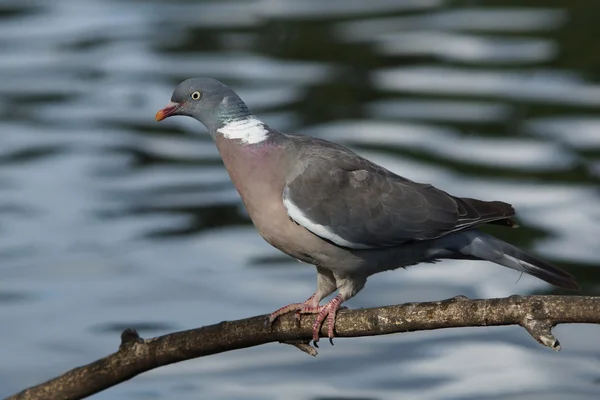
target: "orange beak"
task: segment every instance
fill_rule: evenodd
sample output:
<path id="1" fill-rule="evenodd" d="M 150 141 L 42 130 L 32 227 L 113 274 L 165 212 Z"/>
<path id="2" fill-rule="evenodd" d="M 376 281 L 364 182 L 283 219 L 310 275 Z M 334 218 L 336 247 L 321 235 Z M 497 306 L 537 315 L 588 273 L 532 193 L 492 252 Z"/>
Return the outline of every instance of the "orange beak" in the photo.
<path id="1" fill-rule="evenodd" d="M 170 116 L 171 116 L 179 109 L 180 105 L 180 104 L 175 102 L 171 102 L 168 104 L 162 109 L 157 112 L 155 116 L 156 121 L 159 122 Z"/>

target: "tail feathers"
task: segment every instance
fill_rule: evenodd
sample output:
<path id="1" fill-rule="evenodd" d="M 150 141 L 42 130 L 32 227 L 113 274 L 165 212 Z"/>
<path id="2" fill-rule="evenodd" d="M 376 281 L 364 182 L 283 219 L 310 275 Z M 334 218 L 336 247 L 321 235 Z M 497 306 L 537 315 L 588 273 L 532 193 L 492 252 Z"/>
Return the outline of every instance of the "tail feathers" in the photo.
<path id="1" fill-rule="evenodd" d="M 463 237 L 469 241 L 459 249 L 461 254 L 493 262 L 506 267 L 529 274 L 556 286 L 574 290 L 579 290 L 580 288 L 573 276 L 565 271 L 535 257 L 515 247 L 492 236 L 483 233 L 477 230 L 471 230 L 463 233 Z"/>

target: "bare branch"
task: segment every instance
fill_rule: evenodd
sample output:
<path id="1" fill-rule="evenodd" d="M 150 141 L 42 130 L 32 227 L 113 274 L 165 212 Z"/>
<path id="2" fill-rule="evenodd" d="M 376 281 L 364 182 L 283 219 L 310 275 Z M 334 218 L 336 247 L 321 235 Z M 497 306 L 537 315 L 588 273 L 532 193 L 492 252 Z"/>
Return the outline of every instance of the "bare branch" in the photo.
<path id="1" fill-rule="evenodd" d="M 80 399 L 130 379 L 139 374 L 161 366 L 218 353 L 274 342 L 290 344 L 311 355 L 316 355 L 315 349 L 309 346 L 313 316 L 303 316 L 299 324 L 292 315 L 286 315 L 269 328 L 264 325 L 265 315 L 236 321 L 226 321 L 213 325 L 191 330 L 178 332 L 151 339 L 144 340 L 133 330 L 129 329 L 123 332 L 121 346 L 117 352 L 87 365 L 73 369 L 54 379 L 16 394 L 6 399 Z M 550 331 L 555 325 L 565 323 L 600 323 L 600 297 L 580 296 L 513 296 L 508 298 L 473 300 L 460 296 L 448 300 L 423 303 L 413 303 L 369 309 L 339 311 L 335 328 L 338 337 L 351 337 L 368 336 L 456 327 L 481 326 L 520 325 L 538 342 L 555 350 L 561 349 L 558 341 Z M 321 335 L 327 334 L 323 328 Z"/>

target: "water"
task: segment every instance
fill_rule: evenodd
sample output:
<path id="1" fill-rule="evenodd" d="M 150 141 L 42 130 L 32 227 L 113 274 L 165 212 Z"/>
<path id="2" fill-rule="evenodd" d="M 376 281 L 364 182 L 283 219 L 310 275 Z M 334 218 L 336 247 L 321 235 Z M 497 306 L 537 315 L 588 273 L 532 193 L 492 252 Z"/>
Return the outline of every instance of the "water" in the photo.
<path id="1" fill-rule="evenodd" d="M 175 84 L 190 76 L 211 76 L 231 84 L 259 116 L 280 130 L 313 134 L 339 141 L 406 177 L 432 183 L 455 194 L 508 201 L 516 205 L 523 228 L 516 230 L 493 229 L 494 233 L 569 269 L 583 285 L 583 294 L 599 294 L 600 177 L 600 78 L 598 66 L 600 2 L 555 0 L 540 8 L 536 1 L 471 1 L 411 0 L 167 2 L 76 0 L 8 0 L 0 3 L 0 312 L 0 396 L 9 394 L 115 351 L 122 328 L 135 326 L 144 337 L 265 313 L 313 293 L 315 270 L 288 259 L 262 241 L 252 226 L 209 138 L 195 121 L 179 117 L 156 125 L 153 114 L 168 101 Z M 286 346 L 275 344 L 203 358 L 155 370 L 95 396 L 99 399 L 510 399 L 596 399 L 600 393 L 598 327 L 575 325 L 556 328 L 564 350 L 557 354 L 539 346 L 520 328 L 471 328 L 336 341 L 336 347 L 323 346 L 316 360 Z M 475 297 L 561 292 L 537 280 L 485 262 L 447 262 L 377 275 L 348 306 L 363 307 L 447 298 L 459 294 Z"/>

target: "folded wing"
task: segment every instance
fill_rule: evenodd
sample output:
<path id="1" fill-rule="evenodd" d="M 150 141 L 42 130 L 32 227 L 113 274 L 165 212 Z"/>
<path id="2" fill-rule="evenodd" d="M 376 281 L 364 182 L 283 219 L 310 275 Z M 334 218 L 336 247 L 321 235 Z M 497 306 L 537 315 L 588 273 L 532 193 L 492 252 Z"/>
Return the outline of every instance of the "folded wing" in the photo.
<path id="1" fill-rule="evenodd" d="M 511 218 L 515 213 L 511 205 L 498 201 L 488 202 L 467 198 L 457 198 L 430 185 L 417 183 L 401 177 L 360 157 L 346 149 L 335 146 L 326 151 L 314 152 L 306 156 L 304 169 L 287 182 L 283 192 L 283 200 L 289 216 L 297 223 L 315 234 L 340 246 L 357 249 L 363 249 L 394 246 L 407 242 L 434 239 L 450 233 L 470 228 L 483 223 L 496 223 L 512 226 Z"/>

